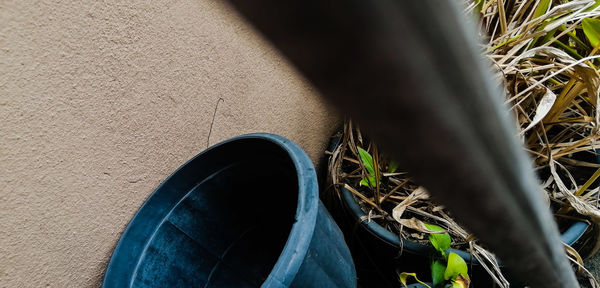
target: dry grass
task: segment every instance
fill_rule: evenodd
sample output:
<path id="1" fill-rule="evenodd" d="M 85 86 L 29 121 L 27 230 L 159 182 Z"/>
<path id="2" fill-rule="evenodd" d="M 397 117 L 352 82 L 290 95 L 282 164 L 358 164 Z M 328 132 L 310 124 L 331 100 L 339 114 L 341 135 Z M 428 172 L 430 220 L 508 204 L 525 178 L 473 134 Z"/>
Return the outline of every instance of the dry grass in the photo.
<path id="1" fill-rule="evenodd" d="M 507 104 L 515 118 L 521 141 L 531 156 L 551 208 L 555 213 L 557 221 L 563 228 L 578 220 L 600 225 L 600 190 L 595 183 L 600 174 L 600 158 L 597 152 L 600 136 L 600 116 L 598 102 L 600 75 L 598 71 L 600 44 L 594 42 L 588 28 L 585 32 L 582 23 L 600 16 L 600 6 L 593 0 L 568 1 L 536 0 L 480 0 L 470 3 L 465 11 L 466 17 L 474 15 L 481 28 L 481 37 L 486 41 L 482 49 L 493 63 L 499 80 L 504 83 Z M 378 223 L 405 239 L 426 242 L 426 234 L 419 229 L 421 222 L 433 223 L 446 228 L 453 238 L 455 247 L 468 250 L 481 262 L 500 287 L 508 287 L 493 254 L 478 245 L 476 240 L 450 217 L 444 208 L 429 200 L 426 192 L 405 173 L 390 171 L 390 161 L 349 119 L 345 124 L 341 145 L 331 154 L 330 173 L 336 187 L 344 187 L 356 195 L 364 210 Z M 373 188 L 359 182 L 369 174 L 358 152 L 358 146 L 370 152 L 375 167 Z M 584 258 L 600 250 L 598 235 L 591 235 L 592 239 L 579 251 L 585 251 Z M 578 267 L 582 265 L 581 257 L 574 249 L 567 247 L 568 253 Z M 585 269 L 579 268 L 580 275 L 590 275 Z"/>

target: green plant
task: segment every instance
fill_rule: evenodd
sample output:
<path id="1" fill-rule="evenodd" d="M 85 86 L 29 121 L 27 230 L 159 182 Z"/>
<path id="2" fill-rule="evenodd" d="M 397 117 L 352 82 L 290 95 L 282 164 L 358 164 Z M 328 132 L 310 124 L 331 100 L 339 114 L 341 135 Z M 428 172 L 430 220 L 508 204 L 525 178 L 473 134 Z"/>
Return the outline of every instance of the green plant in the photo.
<path id="1" fill-rule="evenodd" d="M 451 239 L 448 233 L 442 228 L 436 225 L 430 224 L 424 224 L 431 232 L 429 235 L 429 240 L 433 247 L 441 254 L 442 258 L 440 259 L 434 259 L 431 265 L 431 272 L 433 287 L 441 287 L 464 288 L 469 287 L 470 281 L 468 274 L 468 269 L 464 259 L 454 252 L 447 253 L 447 250 L 450 249 Z M 399 275 L 401 283 L 406 286 L 406 284 L 408 277 L 412 277 L 418 282 L 428 287 L 432 288 L 418 279 L 416 273 L 408 273 L 404 272 Z"/>
<path id="2" fill-rule="evenodd" d="M 379 180 L 380 181 L 379 177 L 376 177 L 376 169 L 378 169 L 375 164 L 372 156 L 369 152 L 362 148 L 357 146 L 357 148 L 361 161 L 361 162 L 367 173 L 367 175 L 362 178 L 360 182 L 361 187 L 362 186 L 375 187 Z M 390 173 L 395 173 L 398 168 L 398 162 L 392 160 L 389 162 L 387 172 Z"/>
<path id="3" fill-rule="evenodd" d="M 376 185 L 376 181 L 378 181 L 378 179 L 376 179 L 375 167 L 374 163 L 373 158 L 367 151 L 360 147 L 357 147 L 362 164 L 367 172 L 367 175 L 360 180 L 360 185 L 363 186 L 375 187 Z"/>
<path id="4" fill-rule="evenodd" d="M 469 284 L 469 279 L 467 266 L 464 260 L 457 254 L 452 252 L 448 253 L 446 251 L 451 247 L 451 237 L 444 229 L 439 226 L 431 224 L 424 224 L 430 234 L 428 238 L 433 247 L 440 253 L 442 259 L 434 259 L 431 266 L 432 278 L 434 287 L 468 288 Z M 361 178 L 360 185 L 367 186 L 372 188 L 378 185 L 380 174 L 377 165 L 369 152 L 362 148 L 357 146 L 357 150 L 359 155 L 361 164 L 366 174 Z M 418 279 L 416 273 L 408 273 L 404 272 L 400 274 L 400 281 L 405 285 L 409 277 L 413 277 L 418 282 L 428 287 L 432 288 Z M 387 173 L 392 173 L 396 172 L 398 166 L 397 162 L 391 161 L 388 166 Z"/>

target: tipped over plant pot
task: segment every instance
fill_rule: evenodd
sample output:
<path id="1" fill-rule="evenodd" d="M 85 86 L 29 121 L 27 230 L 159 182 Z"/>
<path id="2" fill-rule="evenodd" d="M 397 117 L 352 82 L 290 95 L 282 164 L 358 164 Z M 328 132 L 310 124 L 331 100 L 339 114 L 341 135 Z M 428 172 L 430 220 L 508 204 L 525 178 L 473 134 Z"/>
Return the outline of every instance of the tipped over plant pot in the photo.
<path id="1" fill-rule="evenodd" d="M 128 225 L 114 251 L 105 274 L 103 287 L 271 287 L 275 288 L 294 287 L 356 288 L 356 278 L 353 262 L 341 232 L 320 201 L 316 175 L 311 161 L 302 149 L 288 139 L 270 134 L 251 134 L 234 138 L 211 147 L 186 163 L 165 180 L 146 201 Z"/>

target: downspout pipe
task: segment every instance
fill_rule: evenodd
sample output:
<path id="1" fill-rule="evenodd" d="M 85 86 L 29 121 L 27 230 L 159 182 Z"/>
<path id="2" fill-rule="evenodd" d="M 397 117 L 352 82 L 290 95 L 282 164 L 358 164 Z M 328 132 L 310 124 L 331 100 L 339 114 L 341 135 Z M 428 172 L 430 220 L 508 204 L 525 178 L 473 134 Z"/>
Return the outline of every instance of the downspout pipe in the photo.
<path id="1" fill-rule="evenodd" d="M 514 122 L 503 103 L 505 96 L 491 78 L 490 64 L 484 61 L 476 39 L 476 28 L 468 22 L 457 1 L 422 0 L 414 1 L 384 0 L 371 1 L 361 0 L 259 0 L 253 1 L 229 0 L 231 4 L 271 41 L 324 96 L 343 111 L 349 113 L 380 146 L 403 164 L 405 169 L 429 190 L 433 197 L 446 206 L 457 220 L 472 232 L 500 258 L 515 274 L 532 287 L 579 287 L 561 244 L 557 227 L 549 210 L 542 197 L 541 190 L 528 157 L 518 140 Z"/>

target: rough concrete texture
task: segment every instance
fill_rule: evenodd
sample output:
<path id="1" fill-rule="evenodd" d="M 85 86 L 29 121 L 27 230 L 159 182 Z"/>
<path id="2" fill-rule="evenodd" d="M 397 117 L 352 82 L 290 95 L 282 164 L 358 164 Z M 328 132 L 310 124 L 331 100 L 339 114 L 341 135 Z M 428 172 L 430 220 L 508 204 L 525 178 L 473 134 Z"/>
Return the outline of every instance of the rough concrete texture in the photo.
<path id="1" fill-rule="evenodd" d="M 106 264 L 121 232 L 148 195 L 176 168 L 210 144 L 240 134 L 259 131 L 273 132 L 290 138 L 300 144 L 314 160 L 319 158 L 337 122 L 336 116 L 286 62 L 227 7 L 215 0 L 151 1 L 20 1 L 0 1 L 0 287 L 99 287 Z M 212 133 L 208 139 L 214 111 L 218 102 Z"/>

